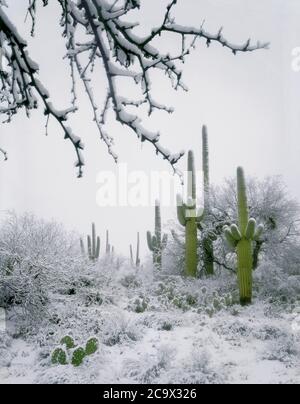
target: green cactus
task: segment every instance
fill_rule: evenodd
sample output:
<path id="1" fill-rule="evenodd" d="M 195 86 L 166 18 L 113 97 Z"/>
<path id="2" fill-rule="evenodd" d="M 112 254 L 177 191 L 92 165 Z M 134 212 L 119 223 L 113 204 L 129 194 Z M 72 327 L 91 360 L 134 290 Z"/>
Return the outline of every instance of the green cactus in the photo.
<path id="1" fill-rule="evenodd" d="M 78 367 L 82 364 L 85 357 L 88 356 L 93 355 L 98 349 L 99 344 L 97 338 L 92 338 L 88 340 L 86 344 L 84 349 L 81 347 L 76 348 L 76 345 L 74 341 L 70 336 L 62 337 L 61 344 L 65 346 L 67 351 L 60 347 L 55 349 L 52 354 L 51 360 L 53 365 L 54 364 L 67 365 L 70 357 L 71 359 L 71 364 L 76 367 Z"/>
<path id="2" fill-rule="evenodd" d="M 153 253 L 153 262 L 157 269 L 161 269 L 162 265 L 162 256 L 163 252 L 167 245 L 168 239 L 168 235 L 166 234 L 162 235 L 161 212 L 160 205 L 159 201 L 156 201 L 155 212 L 155 235 L 152 235 L 150 231 L 147 234 L 147 241 L 149 250 Z"/>
<path id="3" fill-rule="evenodd" d="M 140 267 L 141 262 L 140 257 L 140 233 L 137 233 L 137 243 L 136 256 L 134 260 L 133 246 L 131 244 L 130 247 L 130 253 L 131 263 L 133 267 Z"/>
<path id="4" fill-rule="evenodd" d="M 75 348 L 75 343 L 72 337 L 68 336 L 65 336 L 61 341 L 61 345 L 65 345 L 67 349 L 71 349 Z"/>
<path id="5" fill-rule="evenodd" d="M 91 338 L 91 339 L 87 341 L 85 349 L 85 354 L 88 356 L 92 355 L 97 352 L 99 343 L 97 338 Z"/>
<path id="6" fill-rule="evenodd" d="M 209 153 L 208 138 L 207 127 L 203 125 L 202 134 L 202 160 L 203 178 L 204 200 L 204 214 L 202 222 L 198 222 L 198 226 L 201 231 L 203 228 L 202 223 L 203 223 L 205 228 L 207 227 L 210 216 L 211 211 L 210 206 L 210 187 L 209 164 Z M 202 240 L 203 256 L 204 266 L 206 275 L 214 275 L 214 250 L 213 241 L 215 240 L 215 236 L 210 232 L 204 236 Z"/>
<path id="7" fill-rule="evenodd" d="M 84 349 L 82 347 L 78 347 L 73 353 L 72 357 L 72 361 L 71 362 L 74 367 L 78 367 L 82 364 L 85 357 L 86 357 L 86 353 Z"/>
<path id="8" fill-rule="evenodd" d="M 52 362 L 52 364 L 67 365 L 67 355 L 65 351 L 61 348 L 56 348 L 52 354 L 51 360 Z"/>
<path id="9" fill-rule="evenodd" d="M 203 215 L 197 210 L 196 201 L 196 178 L 194 156 L 193 152 L 189 150 L 188 159 L 188 185 L 187 204 L 183 203 L 183 199 L 179 194 L 177 197 L 177 215 L 180 224 L 185 227 L 185 272 L 186 276 L 195 277 L 197 276 L 198 257 L 197 250 L 197 228 L 203 217 Z"/>
<path id="10" fill-rule="evenodd" d="M 94 223 L 92 225 L 92 236 L 88 235 L 87 238 L 87 246 L 88 256 L 91 261 L 96 261 L 99 259 L 100 253 L 100 248 L 101 242 L 100 237 L 96 237 L 96 227 Z M 81 250 L 83 255 L 86 255 L 86 253 L 83 240 L 82 239 L 80 240 Z"/>
<path id="11" fill-rule="evenodd" d="M 239 226 L 234 224 L 225 227 L 224 231 L 226 239 L 230 247 L 236 249 L 238 260 L 238 279 L 240 294 L 240 303 L 243 305 L 251 304 L 252 300 L 253 276 L 253 242 L 259 239 L 263 231 L 263 225 L 257 226 L 255 219 L 249 217 L 249 216 L 245 178 L 243 169 L 240 166 L 237 170 L 237 185 L 238 207 L 238 212 Z"/>
<path id="12" fill-rule="evenodd" d="M 113 250 L 115 250 L 111 247 L 110 242 L 109 236 L 109 232 L 107 229 L 106 234 L 106 254 L 109 255 L 112 253 L 113 253 Z"/>

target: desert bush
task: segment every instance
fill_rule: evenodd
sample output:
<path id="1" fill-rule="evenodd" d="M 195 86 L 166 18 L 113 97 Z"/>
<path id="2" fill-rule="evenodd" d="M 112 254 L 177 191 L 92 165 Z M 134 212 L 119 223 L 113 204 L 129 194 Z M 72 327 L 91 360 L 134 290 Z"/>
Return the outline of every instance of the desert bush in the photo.
<path id="1" fill-rule="evenodd" d="M 0 227 L 0 306 L 7 308 L 21 308 L 23 313 L 27 316 L 33 317 L 36 323 L 40 317 L 44 317 L 47 310 L 47 304 L 51 295 L 56 293 L 69 294 L 76 293 L 75 289 L 81 274 L 86 265 L 83 261 L 78 246 L 78 242 L 75 235 L 66 232 L 61 225 L 54 222 L 48 222 L 41 220 L 30 214 L 24 214 L 19 216 L 14 213 L 8 213 Z"/>

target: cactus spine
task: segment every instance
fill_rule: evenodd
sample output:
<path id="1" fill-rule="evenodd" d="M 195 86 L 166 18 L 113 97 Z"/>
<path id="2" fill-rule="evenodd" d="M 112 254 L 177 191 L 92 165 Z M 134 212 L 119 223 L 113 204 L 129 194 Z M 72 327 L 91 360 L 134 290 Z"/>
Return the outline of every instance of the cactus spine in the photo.
<path id="1" fill-rule="evenodd" d="M 196 201 L 196 178 L 194 156 L 193 152 L 189 150 L 188 157 L 188 184 L 187 203 L 184 203 L 182 198 L 179 194 L 177 197 L 177 215 L 180 224 L 185 227 L 185 276 L 196 277 L 197 275 L 198 258 L 197 249 L 197 227 L 202 219 L 202 217 L 197 210 Z"/>
<path id="2" fill-rule="evenodd" d="M 91 261 L 96 261 L 99 259 L 101 242 L 100 237 L 96 237 L 96 227 L 94 223 L 92 225 L 92 236 L 88 235 L 87 238 L 87 242 L 88 256 Z M 83 255 L 87 255 L 86 254 L 84 243 L 82 239 L 80 240 L 81 250 Z"/>
<path id="3" fill-rule="evenodd" d="M 229 227 L 227 226 L 224 230 L 227 241 L 230 247 L 236 248 L 238 261 L 238 279 L 240 294 L 240 301 L 242 305 L 251 304 L 252 300 L 253 276 L 253 242 L 259 239 L 263 231 L 263 225 L 256 226 L 256 222 L 254 218 L 249 218 L 245 178 L 243 169 L 240 166 L 237 170 L 237 185 L 238 207 L 238 212 L 239 226 L 233 224 Z"/>
<path id="4" fill-rule="evenodd" d="M 202 134 L 202 165 L 203 173 L 204 205 L 204 224 L 207 224 L 211 213 L 210 208 L 210 187 L 209 164 L 209 153 L 208 138 L 207 127 L 203 125 Z M 206 234 L 203 238 L 202 242 L 203 246 L 203 258 L 206 275 L 214 275 L 214 255 L 213 236 L 210 234 Z M 202 228 L 201 224 L 199 222 L 199 228 Z"/>
<path id="5" fill-rule="evenodd" d="M 161 212 L 160 204 L 159 201 L 156 201 L 155 212 L 155 232 L 154 236 L 149 230 L 147 233 L 147 241 L 149 250 L 153 253 L 153 262 L 157 269 L 161 269 L 162 265 L 162 256 L 163 252 L 167 245 L 168 239 L 167 234 L 162 235 Z"/>
<path id="6" fill-rule="evenodd" d="M 130 252 L 131 262 L 132 266 L 140 267 L 141 260 L 140 259 L 140 233 L 137 233 L 137 242 L 136 257 L 134 261 L 134 258 L 133 247 L 134 246 L 130 245 Z"/>

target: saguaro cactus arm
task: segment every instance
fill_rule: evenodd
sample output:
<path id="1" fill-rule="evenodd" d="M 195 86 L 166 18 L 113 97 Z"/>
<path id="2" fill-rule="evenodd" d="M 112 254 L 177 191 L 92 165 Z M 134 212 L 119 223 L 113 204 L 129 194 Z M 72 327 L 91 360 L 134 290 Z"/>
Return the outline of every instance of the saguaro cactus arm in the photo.
<path id="1" fill-rule="evenodd" d="M 153 239 L 151 232 L 149 230 L 147 233 L 147 241 L 148 247 L 151 252 L 154 252 L 155 248 L 154 250 Z"/>

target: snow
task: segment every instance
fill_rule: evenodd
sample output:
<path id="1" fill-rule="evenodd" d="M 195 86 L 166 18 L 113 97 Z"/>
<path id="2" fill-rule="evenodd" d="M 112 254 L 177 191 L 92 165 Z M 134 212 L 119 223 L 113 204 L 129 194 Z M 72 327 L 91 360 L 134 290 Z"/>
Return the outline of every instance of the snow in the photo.
<path id="1" fill-rule="evenodd" d="M 105 260 L 98 267 L 83 275 L 91 286 L 83 287 L 74 296 L 57 295 L 48 310 L 61 322 L 47 320 L 47 325 L 41 324 L 37 332 L 31 332 L 25 337 L 14 338 L 6 334 L 0 334 L 0 365 L 1 383 L 10 384 L 60 383 L 64 384 L 109 383 L 113 384 L 158 383 L 237 384 L 283 384 L 300 382 L 299 356 L 300 331 L 290 325 L 297 314 L 292 310 L 274 305 L 257 295 L 253 305 L 246 308 L 233 304 L 223 305 L 222 299 L 230 301 L 235 286 L 232 277 L 224 276 L 220 279 L 190 281 L 178 277 L 156 274 L 150 266 L 136 271 L 126 264 L 117 270 L 116 264 Z M 92 335 L 96 335 L 100 342 L 100 350 L 94 355 L 87 359 L 81 367 L 51 365 L 50 354 L 56 348 L 61 336 L 72 335 L 79 344 Z M 97 293 L 101 295 L 101 301 L 93 298 Z M 144 301 L 147 309 L 136 309 L 141 306 Z"/>

